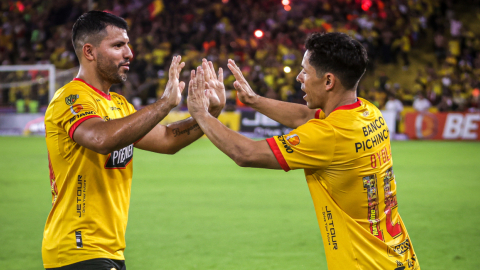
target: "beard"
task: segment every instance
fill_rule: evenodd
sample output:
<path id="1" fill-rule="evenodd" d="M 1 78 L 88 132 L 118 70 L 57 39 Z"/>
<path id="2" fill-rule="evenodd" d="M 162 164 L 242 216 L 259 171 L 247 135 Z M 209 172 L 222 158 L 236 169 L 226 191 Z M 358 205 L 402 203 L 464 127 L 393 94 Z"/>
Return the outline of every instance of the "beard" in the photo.
<path id="1" fill-rule="evenodd" d="M 98 54 L 97 69 L 98 72 L 101 78 L 106 81 L 112 84 L 117 84 L 125 82 L 127 80 L 127 76 L 126 72 L 120 73 L 120 69 L 121 65 L 122 65 L 129 62 L 129 60 L 125 60 L 121 62 L 117 65 L 113 62 L 115 61 L 110 60 L 102 55 L 103 54 Z"/>

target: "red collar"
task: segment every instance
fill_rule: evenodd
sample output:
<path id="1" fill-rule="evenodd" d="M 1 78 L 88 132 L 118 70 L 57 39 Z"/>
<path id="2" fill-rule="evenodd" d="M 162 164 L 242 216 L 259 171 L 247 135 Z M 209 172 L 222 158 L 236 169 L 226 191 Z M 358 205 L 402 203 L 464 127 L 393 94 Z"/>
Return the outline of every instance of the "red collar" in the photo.
<path id="1" fill-rule="evenodd" d="M 91 85 L 86 82 L 83 80 L 79 78 L 74 78 L 73 81 L 79 81 L 84 83 L 103 97 L 107 99 L 107 100 L 111 100 L 111 97 L 109 93 L 108 95 Z"/>
<path id="2" fill-rule="evenodd" d="M 353 103 L 354 104 L 345 105 L 338 107 L 334 110 L 332 112 L 336 111 L 337 110 L 348 110 L 358 108 L 362 104 L 361 100 L 357 98 L 357 102 Z"/>

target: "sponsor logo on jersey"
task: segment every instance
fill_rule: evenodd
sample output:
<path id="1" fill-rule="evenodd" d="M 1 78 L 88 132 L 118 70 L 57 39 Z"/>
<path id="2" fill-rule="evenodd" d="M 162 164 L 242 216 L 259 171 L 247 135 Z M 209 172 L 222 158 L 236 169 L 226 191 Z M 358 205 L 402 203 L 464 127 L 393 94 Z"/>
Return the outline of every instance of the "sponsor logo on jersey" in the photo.
<path id="1" fill-rule="evenodd" d="M 397 266 L 394 270 L 405 270 L 405 267 L 402 262 L 401 262 L 397 260 L 396 262 Z"/>
<path id="2" fill-rule="evenodd" d="M 299 144 L 300 143 L 300 139 L 298 135 L 296 134 L 292 134 L 294 135 L 287 136 L 286 139 L 289 144 L 293 146 L 295 146 Z"/>
<path id="3" fill-rule="evenodd" d="M 328 241 L 328 246 L 329 244 L 331 250 L 338 250 L 339 248 L 338 243 L 336 239 L 337 235 L 336 233 L 334 221 L 333 214 L 331 210 L 328 210 L 328 206 L 325 206 L 325 210 L 323 212 L 323 217 L 325 229 L 325 231 Z"/>
<path id="4" fill-rule="evenodd" d="M 83 108 L 83 106 L 79 104 L 75 104 L 70 107 L 70 112 L 71 110 L 72 114 L 77 115 Z"/>
<path id="5" fill-rule="evenodd" d="M 79 96 L 78 94 L 73 94 L 75 95 L 71 95 L 65 98 L 65 101 L 68 106 L 71 106 L 72 105 L 78 100 Z"/>
<path id="6" fill-rule="evenodd" d="M 410 250 L 411 244 L 409 238 L 406 239 L 406 240 L 398 244 L 389 246 L 390 247 L 389 252 L 388 251 L 389 256 L 400 256 L 404 254 L 409 250 Z"/>
<path id="7" fill-rule="evenodd" d="M 133 155 L 133 144 L 130 145 L 125 147 L 119 150 L 117 150 L 111 153 L 108 157 L 106 162 L 104 166 L 105 169 L 125 169 L 127 165 L 131 162 Z"/>
<path id="8" fill-rule="evenodd" d="M 286 143 L 284 136 L 277 136 L 278 140 L 281 142 L 284 147 L 286 152 L 289 153 L 293 153 L 293 149 Z"/>
<path id="9" fill-rule="evenodd" d="M 69 123 L 71 123 L 75 121 L 76 120 L 83 118 L 85 116 L 91 115 L 95 115 L 96 114 L 95 111 L 88 111 L 86 112 L 82 112 L 81 114 L 77 114 L 69 120 Z"/>

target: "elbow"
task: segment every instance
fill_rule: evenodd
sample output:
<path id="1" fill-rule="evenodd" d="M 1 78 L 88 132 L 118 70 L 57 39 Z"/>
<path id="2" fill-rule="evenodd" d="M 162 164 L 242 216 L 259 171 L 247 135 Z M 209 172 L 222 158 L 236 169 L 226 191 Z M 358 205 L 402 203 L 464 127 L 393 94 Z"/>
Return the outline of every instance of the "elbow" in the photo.
<path id="1" fill-rule="evenodd" d="M 252 156 L 244 153 L 240 153 L 232 157 L 232 158 L 237 165 L 241 167 L 252 167 L 253 162 L 252 161 Z"/>
<path id="2" fill-rule="evenodd" d="M 96 149 L 93 150 L 98 153 L 103 155 L 107 155 L 113 152 L 115 149 L 112 148 L 104 145 L 97 145 Z"/>
<path id="3" fill-rule="evenodd" d="M 92 136 L 91 141 L 93 148 L 92 150 L 98 153 L 103 155 L 107 155 L 116 150 L 115 146 L 110 144 L 112 140 L 108 140 L 108 138 L 101 136 Z"/>
<path id="4" fill-rule="evenodd" d="M 180 149 L 167 149 L 167 150 L 163 152 L 163 154 L 172 155 L 173 155 L 180 151 Z"/>

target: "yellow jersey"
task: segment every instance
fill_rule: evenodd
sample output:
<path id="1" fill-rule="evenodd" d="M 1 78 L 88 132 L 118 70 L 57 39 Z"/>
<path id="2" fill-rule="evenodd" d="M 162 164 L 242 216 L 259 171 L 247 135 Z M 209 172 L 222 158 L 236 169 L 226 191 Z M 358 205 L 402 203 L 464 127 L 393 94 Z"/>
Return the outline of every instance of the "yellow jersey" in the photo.
<path id="1" fill-rule="evenodd" d="M 133 144 L 105 156 L 81 146 L 72 139 L 75 129 L 84 121 L 93 117 L 99 117 L 106 121 L 127 116 L 135 112 L 134 108 L 124 97 L 113 92 L 108 95 L 77 78 L 58 90 L 48 107 L 45 116 L 46 140 L 49 158 L 50 180 L 52 195 L 52 207 L 45 225 L 42 247 L 42 255 L 45 268 L 55 268 L 90 259 L 101 258 L 124 260 L 125 238 L 131 189 Z"/>
<path id="2" fill-rule="evenodd" d="M 356 103 L 337 108 L 327 118 L 320 109 L 314 118 L 288 134 L 267 139 L 269 145 L 285 172 L 291 169 L 304 169 L 307 182 L 313 201 L 324 244 L 328 266 L 330 270 L 358 269 L 415 270 L 421 269 L 410 238 L 399 214 L 396 196 L 396 184 L 392 160 L 389 131 L 381 112 L 373 105 L 360 97 Z"/>

